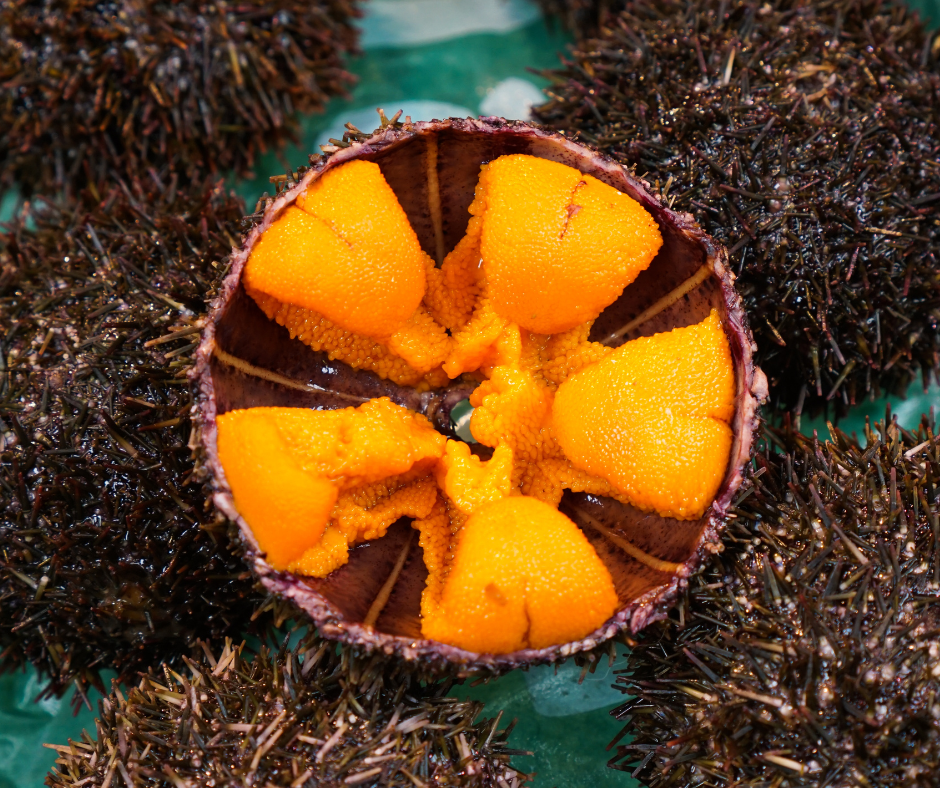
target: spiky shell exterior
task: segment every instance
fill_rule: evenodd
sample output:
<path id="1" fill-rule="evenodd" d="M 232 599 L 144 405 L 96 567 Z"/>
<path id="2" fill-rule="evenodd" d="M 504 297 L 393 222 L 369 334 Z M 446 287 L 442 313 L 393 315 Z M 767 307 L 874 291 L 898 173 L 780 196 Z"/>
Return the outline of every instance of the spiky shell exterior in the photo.
<path id="1" fill-rule="evenodd" d="M 852 405 L 871 393 L 903 391 L 919 373 L 936 371 L 940 349 L 936 307 L 940 293 L 936 252 L 940 231 L 935 215 L 940 193 L 940 75 L 936 49 L 914 13 L 880 0 L 774 0 L 768 3 L 752 0 L 631 0 L 620 15 L 609 17 L 598 38 L 581 41 L 549 91 L 550 100 L 535 112 L 540 120 L 580 137 L 645 174 L 674 209 L 690 211 L 706 230 L 727 246 L 759 349 L 757 361 L 768 375 L 773 399 L 786 406 Z"/>
<path id="2" fill-rule="evenodd" d="M 293 649 L 267 650 L 250 657 L 228 643 L 216 657 L 209 648 L 195 651 L 179 671 L 150 672 L 124 694 L 117 688 L 100 703 L 95 738 L 85 734 L 80 742 L 57 748 L 60 756 L 46 783 L 54 788 L 109 786 L 114 778 L 129 785 L 216 786 L 318 786 L 351 785 L 411 788 L 415 786 L 518 787 L 527 777 L 508 766 L 507 731 L 498 729 L 499 720 L 476 719 L 483 707 L 481 702 L 456 700 L 451 681 L 429 682 L 413 667 L 396 665 L 309 637 Z"/>
<path id="3" fill-rule="evenodd" d="M 204 172 L 246 171 L 257 154 L 291 139 L 297 129 L 296 114 L 322 109 L 327 98 L 344 92 L 353 79 L 344 69 L 344 57 L 355 48 L 358 0 L 250 0 L 231 3 L 154 0 L 132 3 L 81 0 L 64 4 L 53 0 L 11 0 L 0 7 L 0 190 L 16 179 L 23 192 L 79 187 L 112 169 L 125 173 L 174 170 L 182 177 L 197 178 Z"/>
<path id="4" fill-rule="evenodd" d="M 693 583 L 678 617 L 652 626 L 633 647 L 619 686 L 634 698 L 615 712 L 633 741 L 619 747 L 611 765 L 632 772 L 649 786 L 934 786 L 940 766 L 940 533 L 940 456 L 935 421 L 927 416 L 913 434 L 888 421 L 867 432 L 867 449 L 836 429 L 827 443 L 787 432 L 773 435 L 787 452 L 757 455 L 752 493 L 739 504 L 737 524 L 729 530 L 728 546 Z"/>
<path id="5" fill-rule="evenodd" d="M 201 485 L 194 481 L 189 447 L 191 391 L 185 378 L 206 298 L 218 276 L 216 267 L 236 241 L 243 210 L 242 201 L 210 183 L 183 191 L 149 178 L 142 181 L 116 181 L 84 193 L 77 204 L 64 206 L 39 202 L 0 236 L 0 355 L 5 363 L 0 384 L 0 668 L 10 668 L 29 661 L 52 680 L 48 692 L 99 683 L 98 671 L 113 668 L 124 678 L 182 650 L 195 639 L 242 633 L 259 599 L 240 561 L 228 553 L 225 529 L 215 524 Z"/>

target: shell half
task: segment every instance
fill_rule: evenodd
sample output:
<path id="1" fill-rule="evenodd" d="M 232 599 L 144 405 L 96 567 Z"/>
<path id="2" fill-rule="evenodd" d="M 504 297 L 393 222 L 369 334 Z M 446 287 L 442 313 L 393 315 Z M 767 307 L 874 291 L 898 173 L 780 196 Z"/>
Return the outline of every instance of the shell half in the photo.
<path id="1" fill-rule="evenodd" d="M 559 135 L 525 123 L 485 118 L 393 124 L 318 161 L 295 185 L 272 201 L 231 260 L 231 267 L 211 308 L 193 374 L 198 386 L 196 417 L 203 461 L 212 478 L 214 505 L 237 524 L 248 562 L 265 589 L 290 599 L 308 614 L 325 637 L 429 662 L 502 669 L 525 663 L 549 662 L 593 647 L 623 631 L 635 632 L 667 614 L 677 595 L 707 553 L 720 549 L 720 532 L 744 473 L 758 421 L 758 405 L 766 396 L 766 380 L 751 360 L 755 350 L 724 250 L 697 226 L 690 215 L 671 211 L 628 169 L 591 149 Z M 351 549 L 349 563 L 322 579 L 273 570 L 260 551 L 249 527 L 237 512 L 216 451 L 216 417 L 232 409 L 259 406 L 344 408 L 381 395 L 428 416 L 441 431 L 449 430 L 449 408 L 469 395 L 466 385 L 420 393 L 333 361 L 288 336 L 286 329 L 267 319 L 242 287 L 242 272 L 254 245 L 279 214 L 325 172 L 355 158 L 376 162 L 409 218 L 426 253 L 439 261 L 463 236 L 481 164 L 506 154 L 524 153 L 560 162 L 593 176 L 638 200 L 658 222 L 664 243 L 653 262 L 594 323 L 591 338 L 615 346 L 632 339 L 698 323 L 717 308 L 731 348 L 736 390 L 731 457 L 720 490 L 702 519 L 682 522 L 641 511 L 607 498 L 566 492 L 559 508 L 578 524 L 612 574 L 620 605 L 615 615 L 581 641 L 499 655 L 475 653 L 422 638 L 419 606 L 427 571 L 408 522 L 395 523 L 384 537 Z M 384 598 L 377 618 L 373 605 Z"/>

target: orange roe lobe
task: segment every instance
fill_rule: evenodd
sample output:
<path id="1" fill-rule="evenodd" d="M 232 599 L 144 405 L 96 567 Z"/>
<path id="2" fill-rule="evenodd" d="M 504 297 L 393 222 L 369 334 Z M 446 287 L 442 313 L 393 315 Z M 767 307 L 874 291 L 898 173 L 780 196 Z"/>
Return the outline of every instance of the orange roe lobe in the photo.
<path id="1" fill-rule="evenodd" d="M 426 417 L 395 404 L 386 397 L 370 400 L 357 407 L 334 410 L 316 411 L 303 408 L 276 408 L 250 409 L 277 411 L 276 420 L 291 454 L 301 462 L 306 470 L 334 481 L 343 490 L 371 484 L 414 470 L 430 471 L 445 451 L 446 438 L 435 430 Z"/>
<path id="2" fill-rule="evenodd" d="M 471 514 L 480 508 L 510 495 L 512 487 L 513 453 L 507 445 L 498 446 L 490 459 L 484 462 L 479 457 L 472 455 L 467 444 L 448 440 L 445 452 L 437 467 L 436 474 L 438 485 L 456 509 L 465 514 Z"/>
<path id="3" fill-rule="evenodd" d="M 424 636 L 471 651 L 500 654 L 527 648 L 541 648 L 582 638 L 603 624 L 615 611 L 619 603 L 609 572 L 583 534 L 570 519 L 542 501 L 516 495 L 485 507 L 469 517 L 459 534 L 457 546 L 437 604 L 424 617 L 422 628 Z"/>
<path id="4" fill-rule="evenodd" d="M 370 401 L 357 408 L 321 412 L 302 408 L 256 408 L 232 411 L 217 418 L 219 456 L 238 508 L 273 567 L 317 575 L 324 566 L 329 571 L 345 562 L 346 553 L 337 539 L 338 533 L 346 544 L 382 535 L 390 524 L 400 516 L 424 517 L 437 499 L 436 487 L 428 475 L 444 451 L 445 438 L 434 430 L 426 419 L 383 398 Z"/>
<path id="5" fill-rule="evenodd" d="M 423 389 L 444 386 L 448 381 L 448 376 L 440 369 L 433 369 L 427 373 L 422 372 L 375 340 L 346 331 L 316 312 L 294 305 L 281 302 L 272 297 L 246 287 L 247 291 L 269 319 L 273 320 L 287 329 L 291 337 L 298 339 L 316 351 L 325 351 L 331 360 L 341 361 L 355 368 L 368 370 L 396 383 Z"/>
<path id="6" fill-rule="evenodd" d="M 628 342 L 603 359 L 573 375 L 558 387 L 553 408 L 553 431 L 566 457 L 578 468 L 605 479 L 629 502 L 641 509 L 680 519 L 698 519 L 711 503 L 723 479 L 731 449 L 735 386 L 730 349 L 716 310 L 699 324 Z"/>
<path id="7" fill-rule="evenodd" d="M 651 263 L 663 241 L 656 221 L 637 201 L 610 186 L 567 165 L 522 154 L 503 156 L 483 166 L 470 214 L 482 217 L 481 250 L 489 295 L 498 314 L 528 330 L 544 334 L 563 332 L 596 317 Z"/>
<path id="8" fill-rule="evenodd" d="M 218 417 L 218 453 L 238 511 L 250 526 L 258 544 L 272 566 L 284 569 L 296 558 L 319 541 L 326 528 L 338 494 L 336 486 L 326 479 L 308 473 L 290 453 L 278 427 L 270 414 L 259 412 L 269 409 L 252 409 L 230 412 Z"/>
<path id="9" fill-rule="evenodd" d="M 353 161 L 324 174 L 264 232 L 253 249 L 244 271 L 246 285 L 288 303 L 319 313 L 340 327 L 364 336 L 385 339 L 405 323 L 419 305 L 424 294 L 427 259 L 404 212 L 376 163 Z"/>

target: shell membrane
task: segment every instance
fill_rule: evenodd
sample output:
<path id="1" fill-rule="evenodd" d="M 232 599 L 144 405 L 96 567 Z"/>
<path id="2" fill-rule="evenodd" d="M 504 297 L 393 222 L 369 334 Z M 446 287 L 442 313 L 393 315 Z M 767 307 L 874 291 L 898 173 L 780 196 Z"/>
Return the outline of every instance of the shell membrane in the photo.
<path id="1" fill-rule="evenodd" d="M 712 558 L 692 581 L 675 615 L 646 629 L 631 645 L 618 686 L 633 698 L 614 712 L 633 738 L 630 744 L 620 745 L 609 765 L 632 773 L 649 786 L 684 786 L 701 782 L 717 786 L 868 784 L 882 786 L 934 786 L 940 755 L 940 728 L 936 678 L 940 665 L 936 636 L 940 622 L 940 456 L 932 414 L 911 432 L 889 419 L 866 429 L 867 448 L 834 427 L 828 442 L 784 430 L 767 434 L 781 449 L 756 454 L 754 479 L 736 509 L 737 518 L 726 532 L 726 551 Z"/>
<path id="2" fill-rule="evenodd" d="M 764 376 L 751 363 L 752 346 L 731 279 L 724 267 L 724 253 L 689 218 L 669 211 L 620 165 L 562 137 L 524 123 L 491 118 L 412 123 L 381 115 L 382 127 L 371 135 L 352 128 L 340 144 L 329 146 L 325 157 L 311 157 L 311 166 L 288 176 L 274 197 L 263 198 L 246 241 L 233 255 L 230 272 L 211 311 L 193 375 L 199 385 L 199 461 L 214 481 L 214 504 L 239 526 L 248 561 L 266 589 L 291 600 L 309 614 L 323 636 L 463 671 L 508 669 L 522 663 L 550 662 L 592 648 L 624 629 L 635 631 L 666 613 L 691 568 L 716 547 L 724 514 L 741 480 L 740 471 L 757 423 L 757 402 L 766 396 Z M 616 343 L 701 321 L 714 307 L 722 314 L 735 366 L 736 387 L 735 440 L 725 480 L 714 503 L 699 521 L 680 523 L 585 495 L 563 498 L 561 510 L 580 524 L 610 570 L 623 604 L 612 619 L 580 641 L 537 650 L 529 649 L 502 655 L 482 655 L 422 638 L 418 605 L 427 573 L 419 551 L 408 548 L 409 526 L 401 521 L 384 536 L 353 551 L 347 564 L 324 578 L 308 578 L 274 570 L 264 559 L 246 522 L 238 514 L 216 452 L 216 416 L 233 409 L 266 405 L 325 408 L 348 407 L 350 395 L 367 398 L 387 396 L 395 403 L 426 414 L 443 431 L 449 430 L 449 409 L 471 392 L 465 383 L 420 393 L 347 366 L 290 339 L 285 329 L 268 320 L 247 294 L 240 280 L 244 266 L 261 233 L 323 172 L 359 157 L 378 163 L 427 252 L 438 260 L 462 238 L 481 164 L 507 153 L 529 153 L 565 163 L 627 192 L 653 214 L 664 235 L 664 247 L 650 268 L 595 322 L 593 338 L 616 334 Z M 373 627 L 363 622 L 404 550 L 407 557 Z M 632 553 L 605 538 L 604 529 L 639 548 Z M 692 287 L 673 299 L 677 286 L 692 281 Z M 635 557 L 655 555 L 652 565 Z"/>
<path id="3" fill-rule="evenodd" d="M 538 119 L 590 143 L 643 173 L 672 208 L 689 212 L 726 248 L 759 348 L 756 359 L 768 375 L 775 404 L 796 409 L 834 407 L 840 411 L 872 394 L 903 393 L 920 372 L 927 378 L 937 370 L 940 336 L 932 306 L 938 298 L 936 200 L 940 190 L 937 139 L 940 116 L 938 53 L 917 16 L 902 6 L 871 0 L 790 1 L 725 3 L 720 0 L 674 0 L 664 3 L 637 0 L 608 15 L 599 32 L 576 45 L 570 65 L 544 75 L 554 80 L 548 102 L 534 111 Z"/>

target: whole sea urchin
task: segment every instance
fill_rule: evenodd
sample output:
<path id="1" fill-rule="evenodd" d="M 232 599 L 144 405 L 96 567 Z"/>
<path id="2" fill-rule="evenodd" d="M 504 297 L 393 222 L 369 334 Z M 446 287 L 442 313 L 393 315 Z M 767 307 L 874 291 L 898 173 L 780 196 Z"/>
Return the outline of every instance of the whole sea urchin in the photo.
<path id="1" fill-rule="evenodd" d="M 940 276 L 936 250 L 940 235 L 936 211 L 940 193 L 940 83 L 936 48 L 915 16 L 901 5 L 871 0 L 791 1 L 635 0 L 618 16 L 610 16 L 600 38 L 582 41 L 563 70 L 554 73 L 549 102 L 536 111 L 539 119 L 596 145 L 645 174 L 674 209 L 692 212 L 707 231 L 726 244 L 759 348 L 757 360 L 768 375 L 775 401 L 799 409 L 807 396 L 815 408 L 832 399 L 844 408 L 872 393 L 903 391 L 921 369 L 926 378 L 938 367 Z"/>
<path id="2" fill-rule="evenodd" d="M 110 181 L 105 194 L 85 190 L 77 206 L 38 202 L 0 237 L 0 357 L 5 361 L 0 387 L 0 665 L 8 668 L 29 660 L 52 679 L 50 692 L 99 683 L 98 670 L 114 668 L 123 677 L 183 650 L 194 639 L 241 633 L 259 600 L 239 560 L 228 553 L 225 527 L 216 527 L 199 482 L 194 479 L 189 446 L 191 397 L 186 376 L 206 297 L 218 275 L 215 267 L 236 241 L 243 210 L 241 201 L 213 184 L 181 189 L 149 179 L 142 181 Z"/>
<path id="3" fill-rule="evenodd" d="M 334 645 L 309 637 L 293 649 L 267 650 L 249 658 L 228 643 L 216 658 L 208 647 L 185 660 L 186 669 L 151 671 L 125 693 L 117 688 L 99 704 L 96 736 L 55 748 L 60 755 L 46 783 L 54 788 L 112 786 L 115 780 L 129 786 L 162 785 L 189 788 L 196 786 L 307 786 L 342 785 L 410 787 L 517 788 L 528 778 L 509 766 L 506 739 L 511 729 L 499 730 L 499 719 L 475 721 L 483 704 L 449 697 L 452 681 L 426 682 L 415 668 L 357 656 L 352 649 L 337 650 Z"/>
<path id="4" fill-rule="evenodd" d="M 97 180 L 109 169 L 127 175 L 153 167 L 162 173 L 168 168 L 189 179 L 227 170 L 246 171 L 258 153 L 291 139 L 297 128 L 296 114 L 321 109 L 328 97 L 343 93 L 353 78 L 343 69 L 344 56 L 355 48 L 357 0 L 241 0 L 235 3 L 171 2 L 164 0 L 124 3 L 83 0 L 67 3 L 56 0 L 11 0 L 0 7 L 0 190 L 17 181 L 23 192 L 68 188 Z"/>
<path id="5" fill-rule="evenodd" d="M 757 455 L 754 492 L 739 505 L 737 523 L 729 529 L 728 546 L 693 583 L 678 618 L 652 625 L 633 645 L 619 686 L 635 698 L 614 712 L 634 739 L 619 747 L 611 765 L 632 772 L 650 786 L 929 786 L 936 785 L 940 756 L 940 643 L 940 448 L 932 415 L 912 434 L 890 420 L 866 431 L 867 449 L 834 428 L 826 444 L 797 434 L 773 433 L 789 452 Z"/>

